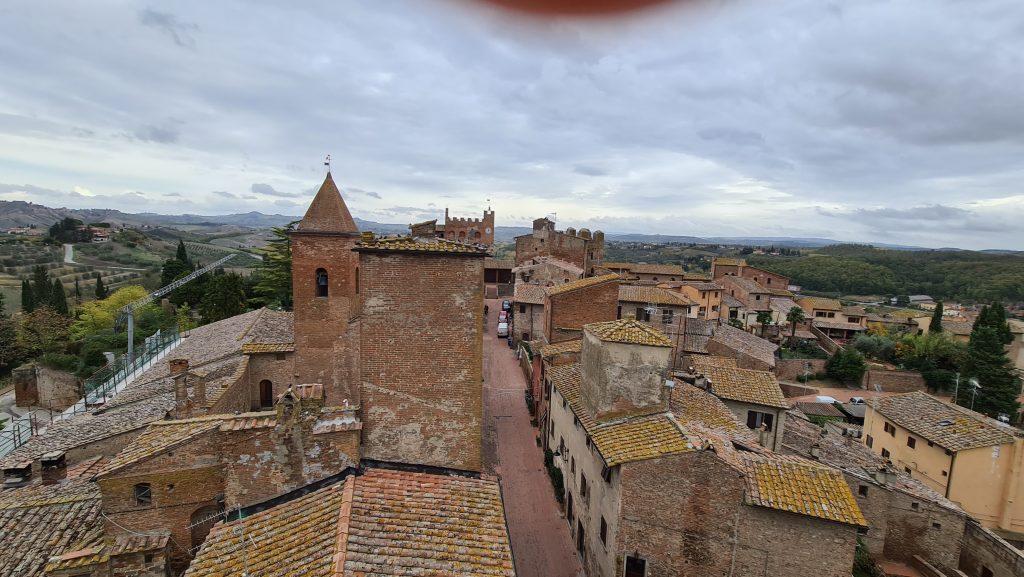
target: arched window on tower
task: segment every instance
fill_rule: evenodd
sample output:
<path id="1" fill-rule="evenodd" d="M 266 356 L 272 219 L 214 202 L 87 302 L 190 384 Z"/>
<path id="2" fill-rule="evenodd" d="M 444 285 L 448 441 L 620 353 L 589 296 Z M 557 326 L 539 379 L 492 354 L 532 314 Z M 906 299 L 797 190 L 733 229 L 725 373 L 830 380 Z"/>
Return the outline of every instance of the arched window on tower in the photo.
<path id="1" fill-rule="evenodd" d="M 322 268 L 316 270 L 315 276 L 316 290 L 316 297 L 328 297 L 328 275 L 326 270 Z"/>

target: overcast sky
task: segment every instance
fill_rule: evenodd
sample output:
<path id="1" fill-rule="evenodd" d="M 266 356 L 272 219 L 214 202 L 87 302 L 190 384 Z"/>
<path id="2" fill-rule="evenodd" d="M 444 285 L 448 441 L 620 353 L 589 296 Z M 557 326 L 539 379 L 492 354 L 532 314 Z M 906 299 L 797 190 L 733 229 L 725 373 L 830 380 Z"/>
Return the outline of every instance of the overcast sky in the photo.
<path id="1" fill-rule="evenodd" d="M 739 0 L 708 3 L 704 8 L 659 10 L 613 21 L 523 21 L 501 11 L 466 9 L 469 0 L 154 3 L 8 0 L 0 4 L 0 200 L 29 200 L 50 206 L 107 207 L 136 212 L 221 214 L 248 211 L 301 215 L 324 174 L 323 155 L 332 154 L 334 175 L 356 217 L 401 224 L 441 215 L 446 205 L 459 216 L 477 216 L 491 199 L 499 225 L 520 225 L 555 212 L 560 226 L 587 226 L 612 231 L 714 236 L 807 236 L 928 246 L 1024 249 L 1024 9 L 1018 0 Z"/>

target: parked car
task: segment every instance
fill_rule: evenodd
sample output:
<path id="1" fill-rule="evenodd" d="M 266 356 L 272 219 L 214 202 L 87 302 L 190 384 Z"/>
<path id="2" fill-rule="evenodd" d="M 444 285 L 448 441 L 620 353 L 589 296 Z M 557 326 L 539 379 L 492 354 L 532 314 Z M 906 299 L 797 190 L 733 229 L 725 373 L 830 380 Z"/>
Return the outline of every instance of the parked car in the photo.
<path id="1" fill-rule="evenodd" d="M 507 311 L 511 310 L 512 305 L 510 300 L 503 300 L 502 303 L 502 310 Z"/>
<path id="2" fill-rule="evenodd" d="M 507 322 L 499 322 L 497 326 L 497 331 L 496 335 L 499 337 L 508 337 L 509 333 L 509 328 Z"/>
<path id="3" fill-rule="evenodd" d="M 836 403 L 839 401 L 832 396 L 824 395 L 818 395 L 815 400 L 819 403 Z"/>
<path id="4" fill-rule="evenodd" d="M 851 397 L 850 402 L 852 404 L 865 404 L 866 402 L 864 397 L 854 396 L 855 397 Z"/>
<path id="5" fill-rule="evenodd" d="M 499 314 L 498 321 L 507 323 L 508 321 L 508 312 L 504 310 L 503 310 L 499 312 Z"/>

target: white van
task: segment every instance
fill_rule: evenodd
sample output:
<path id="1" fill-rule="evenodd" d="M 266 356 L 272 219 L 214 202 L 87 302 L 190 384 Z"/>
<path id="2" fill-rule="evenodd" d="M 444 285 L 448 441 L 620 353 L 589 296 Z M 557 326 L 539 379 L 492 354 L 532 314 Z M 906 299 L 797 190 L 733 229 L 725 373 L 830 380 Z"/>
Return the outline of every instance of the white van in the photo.
<path id="1" fill-rule="evenodd" d="M 499 323 L 498 322 L 496 335 L 499 337 L 508 337 L 509 333 L 509 328 L 507 322 L 503 322 Z"/>

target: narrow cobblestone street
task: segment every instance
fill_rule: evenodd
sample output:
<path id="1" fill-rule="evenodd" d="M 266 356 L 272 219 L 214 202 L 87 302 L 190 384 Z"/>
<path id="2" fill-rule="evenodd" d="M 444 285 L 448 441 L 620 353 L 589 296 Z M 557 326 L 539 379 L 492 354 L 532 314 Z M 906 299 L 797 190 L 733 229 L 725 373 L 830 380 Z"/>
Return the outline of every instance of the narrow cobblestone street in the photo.
<path id="1" fill-rule="evenodd" d="M 536 442 L 537 431 L 531 424 L 525 400 L 526 381 L 512 350 L 508 348 L 505 339 L 494 337 L 501 300 L 488 300 L 489 314 L 485 325 L 484 348 L 484 435 L 485 465 L 488 471 L 499 476 L 518 577 L 575 577 L 584 574 L 573 548 L 567 524 L 561 514 L 549 479 L 543 465 L 543 454 Z"/>

